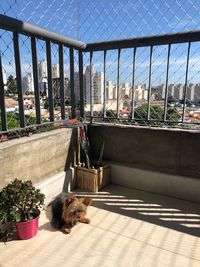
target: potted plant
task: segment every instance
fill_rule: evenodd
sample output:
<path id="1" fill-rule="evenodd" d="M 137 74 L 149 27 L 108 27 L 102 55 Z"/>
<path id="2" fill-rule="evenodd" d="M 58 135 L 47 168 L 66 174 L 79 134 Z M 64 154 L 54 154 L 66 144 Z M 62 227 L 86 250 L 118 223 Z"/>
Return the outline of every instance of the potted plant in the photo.
<path id="1" fill-rule="evenodd" d="M 109 184 L 110 172 L 110 166 L 108 165 L 103 164 L 102 159 L 103 159 L 104 143 L 104 141 L 102 145 L 98 161 L 96 162 L 91 160 L 90 157 L 90 150 L 89 143 L 84 126 L 80 127 L 80 143 L 83 154 L 83 157 L 85 162 L 79 163 L 78 164 L 75 168 L 75 173 L 77 184 L 78 187 L 83 190 L 90 192 L 97 192 L 107 185 Z"/>
<path id="2" fill-rule="evenodd" d="M 45 195 L 40 192 L 40 190 L 35 188 L 30 180 L 24 181 L 16 179 L 10 183 L 5 187 L 4 187 L 0 193 L 0 223 L 2 224 L 12 222 L 14 222 L 16 227 L 18 237 L 21 239 L 29 239 L 36 235 L 38 230 L 38 223 L 40 211 L 44 204 Z"/>

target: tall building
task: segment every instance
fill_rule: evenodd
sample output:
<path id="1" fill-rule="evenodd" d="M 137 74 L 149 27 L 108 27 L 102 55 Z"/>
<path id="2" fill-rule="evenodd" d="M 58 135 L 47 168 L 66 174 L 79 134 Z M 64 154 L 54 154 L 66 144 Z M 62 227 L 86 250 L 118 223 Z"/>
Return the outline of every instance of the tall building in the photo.
<path id="1" fill-rule="evenodd" d="M 156 89 L 157 93 L 158 93 L 156 98 L 157 100 L 161 100 L 165 98 L 166 85 L 164 84 L 159 85 Z"/>
<path id="2" fill-rule="evenodd" d="M 48 75 L 47 70 L 47 61 L 43 60 L 42 61 L 38 61 L 38 77 L 39 89 L 41 94 L 48 95 L 48 78 L 47 73 Z"/>
<path id="3" fill-rule="evenodd" d="M 52 67 L 52 78 L 54 79 L 55 78 L 59 78 L 60 77 L 59 70 L 59 64 L 53 64 Z"/>
<path id="4" fill-rule="evenodd" d="M 48 76 L 47 61 L 45 60 L 40 60 L 42 61 L 38 61 L 38 79 L 40 80 L 41 77 L 46 77 Z M 52 64 L 52 78 L 59 78 L 59 64 Z"/>
<path id="5" fill-rule="evenodd" d="M 112 81 L 106 81 L 106 99 L 111 100 L 109 99 L 114 99 L 114 84 L 113 86 Z"/>
<path id="6" fill-rule="evenodd" d="M 200 84 L 198 83 L 196 84 L 195 85 L 194 98 L 194 102 L 195 102 L 199 103 L 200 99 Z"/>
<path id="7" fill-rule="evenodd" d="M 38 78 L 39 82 L 41 78 L 42 80 L 42 77 L 47 77 L 47 61 L 43 60 L 39 61 L 38 62 Z"/>
<path id="8" fill-rule="evenodd" d="M 93 67 L 92 65 L 90 69 L 90 65 L 88 65 L 87 67 L 86 65 L 85 76 L 85 98 L 86 104 L 90 104 L 90 90 L 93 91 Z M 90 71 L 91 73 L 92 88 L 90 88 Z"/>
<path id="9" fill-rule="evenodd" d="M 60 98 L 60 78 L 54 78 L 53 81 L 53 88 L 54 96 L 58 98 Z M 66 99 L 70 99 L 70 87 L 69 89 L 70 85 L 69 80 L 67 77 L 64 77 L 64 94 Z"/>
<path id="10" fill-rule="evenodd" d="M 149 99 L 148 98 L 148 90 L 147 90 L 140 85 L 137 85 L 135 89 L 134 95 L 135 101 L 140 101 Z"/>
<path id="11" fill-rule="evenodd" d="M 142 99 L 144 100 L 148 100 L 148 90 L 144 89 L 143 88 L 142 95 Z"/>
<path id="12" fill-rule="evenodd" d="M 23 77 L 22 82 L 22 88 L 23 92 L 34 92 L 34 87 L 33 78 L 33 74 L 31 73 L 27 73 L 25 77 Z"/>
<path id="13" fill-rule="evenodd" d="M 104 85 L 104 73 L 102 72 L 97 72 L 99 71 L 94 72 L 93 66 L 88 65 L 86 68 L 84 78 L 84 92 L 85 100 L 86 104 L 90 104 L 91 99 L 90 98 L 90 94 L 92 94 L 92 99 L 93 103 L 91 104 L 101 104 L 103 103 Z M 91 86 L 90 84 L 91 81 Z"/>
<path id="14" fill-rule="evenodd" d="M 173 96 L 171 97 L 175 97 L 175 88 L 174 84 L 169 84 L 168 87 L 168 97 Z"/>
<path id="15" fill-rule="evenodd" d="M 87 93 L 86 92 L 86 76 L 84 73 L 83 75 L 83 97 L 85 104 L 89 104 L 90 102 L 90 89 L 89 74 L 87 74 Z M 77 105 L 80 101 L 80 94 L 79 77 L 79 72 L 74 72 L 74 88 L 75 98 L 75 102 Z M 87 96 L 87 101 L 86 99 Z"/>
<path id="16" fill-rule="evenodd" d="M 104 73 L 102 72 L 98 72 L 96 71 L 93 76 L 93 90 L 94 104 L 103 104 L 104 85 Z"/>
<path id="17" fill-rule="evenodd" d="M 49 96 L 48 95 L 48 81 L 47 77 L 43 76 L 45 77 L 41 77 L 41 79 L 39 81 L 39 90 L 41 95 Z"/>
<path id="18" fill-rule="evenodd" d="M 191 101 L 194 101 L 195 97 L 195 84 L 189 84 L 188 88 L 187 86 L 187 91 L 186 98 Z"/>
<path id="19" fill-rule="evenodd" d="M 121 93 L 120 97 L 123 98 L 126 96 L 130 97 L 130 95 L 131 89 L 130 91 L 131 88 L 129 84 L 130 83 L 123 83 L 121 86 Z"/>
<path id="20" fill-rule="evenodd" d="M 174 95 L 171 95 L 177 100 L 182 100 L 184 97 L 184 85 L 182 84 L 177 84 L 174 89 Z"/>

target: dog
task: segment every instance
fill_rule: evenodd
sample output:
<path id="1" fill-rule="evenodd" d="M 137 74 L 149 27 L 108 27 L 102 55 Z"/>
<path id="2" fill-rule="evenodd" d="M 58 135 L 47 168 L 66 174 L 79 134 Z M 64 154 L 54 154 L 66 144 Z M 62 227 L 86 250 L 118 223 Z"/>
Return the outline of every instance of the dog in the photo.
<path id="1" fill-rule="evenodd" d="M 89 224 L 90 220 L 86 217 L 87 207 L 91 204 L 92 200 L 90 197 L 77 197 L 76 195 L 66 196 L 66 194 L 62 194 L 56 198 L 48 205 L 51 205 L 52 217 L 51 225 L 55 228 L 59 229 L 65 233 L 68 234 L 70 233 L 73 226 L 79 222 Z"/>

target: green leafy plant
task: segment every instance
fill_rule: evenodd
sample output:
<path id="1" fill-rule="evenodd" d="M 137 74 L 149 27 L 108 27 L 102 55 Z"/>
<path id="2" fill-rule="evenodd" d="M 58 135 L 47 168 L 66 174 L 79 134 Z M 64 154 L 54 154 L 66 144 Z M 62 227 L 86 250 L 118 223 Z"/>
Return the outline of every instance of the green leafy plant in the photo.
<path id="1" fill-rule="evenodd" d="M 44 203 L 45 195 L 40 192 L 40 190 L 35 188 L 30 180 L 24 181 L 16 179 L 10 183 L 5 187 L 3 189 L 0 193 L 0 223 L 3 223 L 12 221 L 19 222 L 29 221 L 38 216 L 38 211 L 43 207 Z"/>

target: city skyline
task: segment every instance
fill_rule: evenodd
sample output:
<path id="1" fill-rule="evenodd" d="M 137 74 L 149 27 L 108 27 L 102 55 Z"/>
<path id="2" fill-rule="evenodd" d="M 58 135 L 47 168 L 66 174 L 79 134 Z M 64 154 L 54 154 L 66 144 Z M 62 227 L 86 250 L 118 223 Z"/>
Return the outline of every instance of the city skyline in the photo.
<path id="1" fill-rule="evenodd" d="M 185 76 L 186 70 L 186 63 L 187 61 L 186 56 L 176 57 L 172 55 L 170 59 L 169 70 L 169 83 L 184 83 Z M 166 79 L 167 57 L 160 56 L 154 59 L 153 57 L 151 76 L 151 82 L 153 86 L 159 85 L 165 83 Z M 135 74 L 135 83 L 143 84 L 144 83 L 148 83 L 149 75 L 149 58 L 148 52 L 149 48 L 145 48 L 147 54 L 143 54 L 136 57 Z M 200 42 L 199 44 L 199 50 L 195 53 L 191 53 L 191 57 L 189 58 L 188 79 L 188 83 L 200 83 Z M 133 62 L 131 55 L 134 49 L 129 49 L 129 51 L 125 50 L 124 54 L 127 56 L 121 64 L 120 79 L 121 77 L 122 82 L 127 82 L 131 83 L 133 75 Z M 108 58 L 106 74 L 107 76 L 107 80 L 112 80 L 114 83 L 117 79 L 117 51 L 115 51 L 111 59 Z M 7 77 L 11 75 L 15 76 L 15 69 L 11 63 L 7 64 L 3 58 L 3 69 L 6 73 Z M 22 59 L 22 78 L 28 73 L 32 72 L 31 56 L 29 58 L 29 62 L 24 63 Z M 103 70 L 103 61 L 98 61 L 97 57 L 97 61 L 93 63 L 94 68 L 99 72 Z M 69 71 L 69 62 L 64 64 L 64 68 L 66 76 L 70 76 Z M 84 72 L 87 66 L 87 58 L 84 58 Z M 97 54 L 100 60 L 104 52 L 98 52 Z M 53 65 L 58 64 L 58 61 L 54 60 Z M 43 58 L 37 61 L 45 61 Z M 163 49 L 166 53 L 166 45 L 164 50 L 164 46 Z M 75 65 L 75 72 L 77 67 Z M 199 55 L 196 54 L 199 52 Z M 122 54 L 123 56 L 123 49 Z"/>
<path id="2" fill-rule="evenodd" d="M 104 73 L 96 70 L 92 64 L 92 81 L 93 103 L 96 104 L 102 104 L 104 97 Z M 48 95 L 47 61 L 43 60 L 44 61 L 38 61 L 38 78 L 39 88 L 40 92 Z M 168 97 L 172 96 L 178 101 L 182 100 L 184 97 L 185 84 L 181 83 L 174 84 L 173 82 L 168 85 Z M 187 86 L 186 98 L 192 102 L 199 102 L 200 96 L 200 83 L 188 83 Z M 90 95 L 90 65 L 87 65 L 83 74 L 83 83 L 84 97 L 87 104 L 91 102 Z M 134 97 L 135 101 L 148 99 L 148 93 L 149 89 L 147 85 L 138 83 L 134 87 L 135 93 Z M 105 80 L 105 99 L 117 99 L 117 84 L 112 82 L 111 80 Z M 151 86 L 151 99 L 157 100 L 161 100 L 165 98 L 166 84 L 159 84 L 161 85 Z M 125 97 L 131 99 L 132 97 L 132 91 L 133 87 L 131 83 L 123 82 L 119 82 L 119 89 L 120 99 Z M 34 92 L 33 75 L 32 73 L 27 73 L 22 79 L 22 86 L 23 92 Z M 59 64 L 52 64 L 52 74 L 54 93 L 59 95 Z M 79 72 L 74 72 L 74 84 L 75 100 L 77 104 L 80 98 L 79 81 Z M 65 81 L 65 94 L 70 98 L 69 87 L 70 78 L 65 75 L 65 78 L 68 79 L 68 82 Z M 6 75 L 4 74 L 4 80 Z"/>

